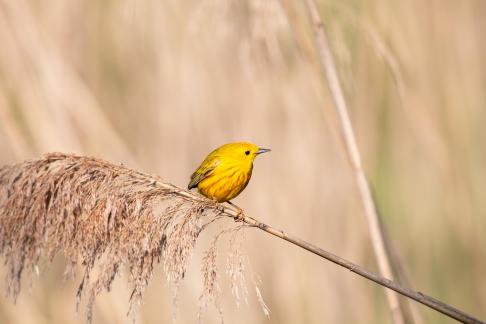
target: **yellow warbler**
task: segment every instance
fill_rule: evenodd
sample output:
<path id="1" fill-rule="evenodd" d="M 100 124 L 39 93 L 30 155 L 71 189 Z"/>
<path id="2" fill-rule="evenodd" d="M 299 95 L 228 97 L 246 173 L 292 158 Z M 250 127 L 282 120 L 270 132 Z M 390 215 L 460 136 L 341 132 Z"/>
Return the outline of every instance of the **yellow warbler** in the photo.
<path id="1" fill-rule="evenodd" d="M 242 192 L 249 182 L 252 172 L 253 166 L 253 162 L 257 155 L 270 151 L 269 149 L 260 148 L 256 145 L 244 142 L 226 144 L 216 149 L 210 153 L 192 175 L 188 187 L 189 190 L 197 187 L 200 193 L 209 198 L 221 202 L 225 202 L 232 199 Z"/>

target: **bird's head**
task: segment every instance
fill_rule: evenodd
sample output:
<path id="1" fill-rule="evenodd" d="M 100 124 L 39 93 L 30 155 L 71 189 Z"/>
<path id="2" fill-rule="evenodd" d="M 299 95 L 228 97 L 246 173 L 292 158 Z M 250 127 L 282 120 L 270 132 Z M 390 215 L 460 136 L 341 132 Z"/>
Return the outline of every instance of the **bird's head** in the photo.
<path id="1" fill-rule="evenodd" d="M 268 149 L 262 148 L 254 144 L 245 142 L 239 142 L 233 143 L 226 144 L 219 148 L 218 150 L 220 154 L 231 158 L 240 161 L 245 161 L 250 163 L 260 154 L 271 151 Z"/>

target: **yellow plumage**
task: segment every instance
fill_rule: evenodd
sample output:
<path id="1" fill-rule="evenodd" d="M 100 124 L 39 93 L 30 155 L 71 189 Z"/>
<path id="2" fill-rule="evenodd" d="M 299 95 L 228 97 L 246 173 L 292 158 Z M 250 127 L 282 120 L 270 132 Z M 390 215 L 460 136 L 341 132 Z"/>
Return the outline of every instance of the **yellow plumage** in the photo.
<path id="1" fill-rule="evenodd" d="M 252 143 L 239 142 L 226 144 L 216 149 L 208 155 L 195 172 L 192 174 L 188 189 L 197 188 L 201 194 L 211 199 L 221 202 L 229 201 L 241 193 L 247 185 L 252 174 L 253 162 L 257 155 L 271 150 L 260 148 Z"/>

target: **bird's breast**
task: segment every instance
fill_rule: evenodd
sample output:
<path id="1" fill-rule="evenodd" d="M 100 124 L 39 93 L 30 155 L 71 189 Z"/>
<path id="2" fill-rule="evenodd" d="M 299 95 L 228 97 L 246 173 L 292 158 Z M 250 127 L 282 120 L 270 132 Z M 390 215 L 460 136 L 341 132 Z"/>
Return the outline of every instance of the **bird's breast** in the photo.
<path id="1" fill-rule="evenodd" d="M 230 200 L 237 196 L 247 185 L 250 179 L 252 171 L 252 165 L 246 167 L 238 164 L 230 164 L 226 166 L 222 164 L 215 171 L 211 176 L 201 181 L 198 187 L 199 191 L 208 198 L 218 200 L 216 201 L 222 202 Z"/>

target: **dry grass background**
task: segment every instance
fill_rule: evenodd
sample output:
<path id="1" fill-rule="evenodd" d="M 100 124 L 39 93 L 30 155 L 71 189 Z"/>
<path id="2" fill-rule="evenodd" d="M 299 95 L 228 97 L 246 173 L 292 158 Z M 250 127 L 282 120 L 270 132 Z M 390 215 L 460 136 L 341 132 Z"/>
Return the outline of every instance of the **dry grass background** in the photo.
<path id="1" fill-rule="evenodd" d="M 75 152 L 95 156 L 157 174 L 184 188 L 192 171 L 209 150 L 227 141 L 248 140 L 273 149 L 272 153 L 256 161 L 252 182 L 237 201 L 250 215 L 295 234 L 376 271 L 376 267 L 359 201 L 337 133 L 329 96 L 323 89 L 314 54 L 308 49 L 313 39 L 301 4 L 288 1 L 296 11 L 291 28 L 277 0 L 125 1 L 50 1 L 0 0 L 0 163 L 13 163 L 51 151 Z M 367 173 L 373 185 L 386 224 L 402 257 L 415 287 L 480 317 L 486 318 L 486 218 L 486 145 L 486 92 L 486 4 L 482 1 L 393 1 L 371 0 L 363 2 L 345 1 L 320 1 L 321 14 L 327 21 Z M 272 314 L 267 320 L 254 297 L 237 309 L 227 284 L 222 286 L 224 319 L 230 323 L 385 323 L 389 321 L 383 290 L 310 254 L 261 233 L 247 231 L 244 242 L 254 272 L 260 276 L 262 292 Z M 15 306 L 10 298 L 0 298 L 0 323 L 83 323 L 85 316 L 75 314 L 75 292 L 80 279 L 62 282 L 64 263 L 60 257 L 50 268 L 45 260 L 38 277 L 27 280 Z M 199 271 L 203 249 L 210 239 L 209 234 L 197 248 L 181 288 L 178 315 L 180 323 L 197 323 L 198 299 L 203 284 Z M 160 267 L 151 282 L 137 317 L 140 323 L 168 322 L 172 318 L 171 296 Z M 114 282 L 113 291 L 98 298 L 94 311 L 95 323 L 125 323 L 130 292 L 125 277 Z M 448 323 L 446 318 L 420 306 L 426 323 Z M 205 322 L 218 322 L 218 311 L 211 308 Z M 8 269 L 0 265 L 0 274 L 3 278 Z M 0 289 L 7 289 L 2 279 Z"/>

